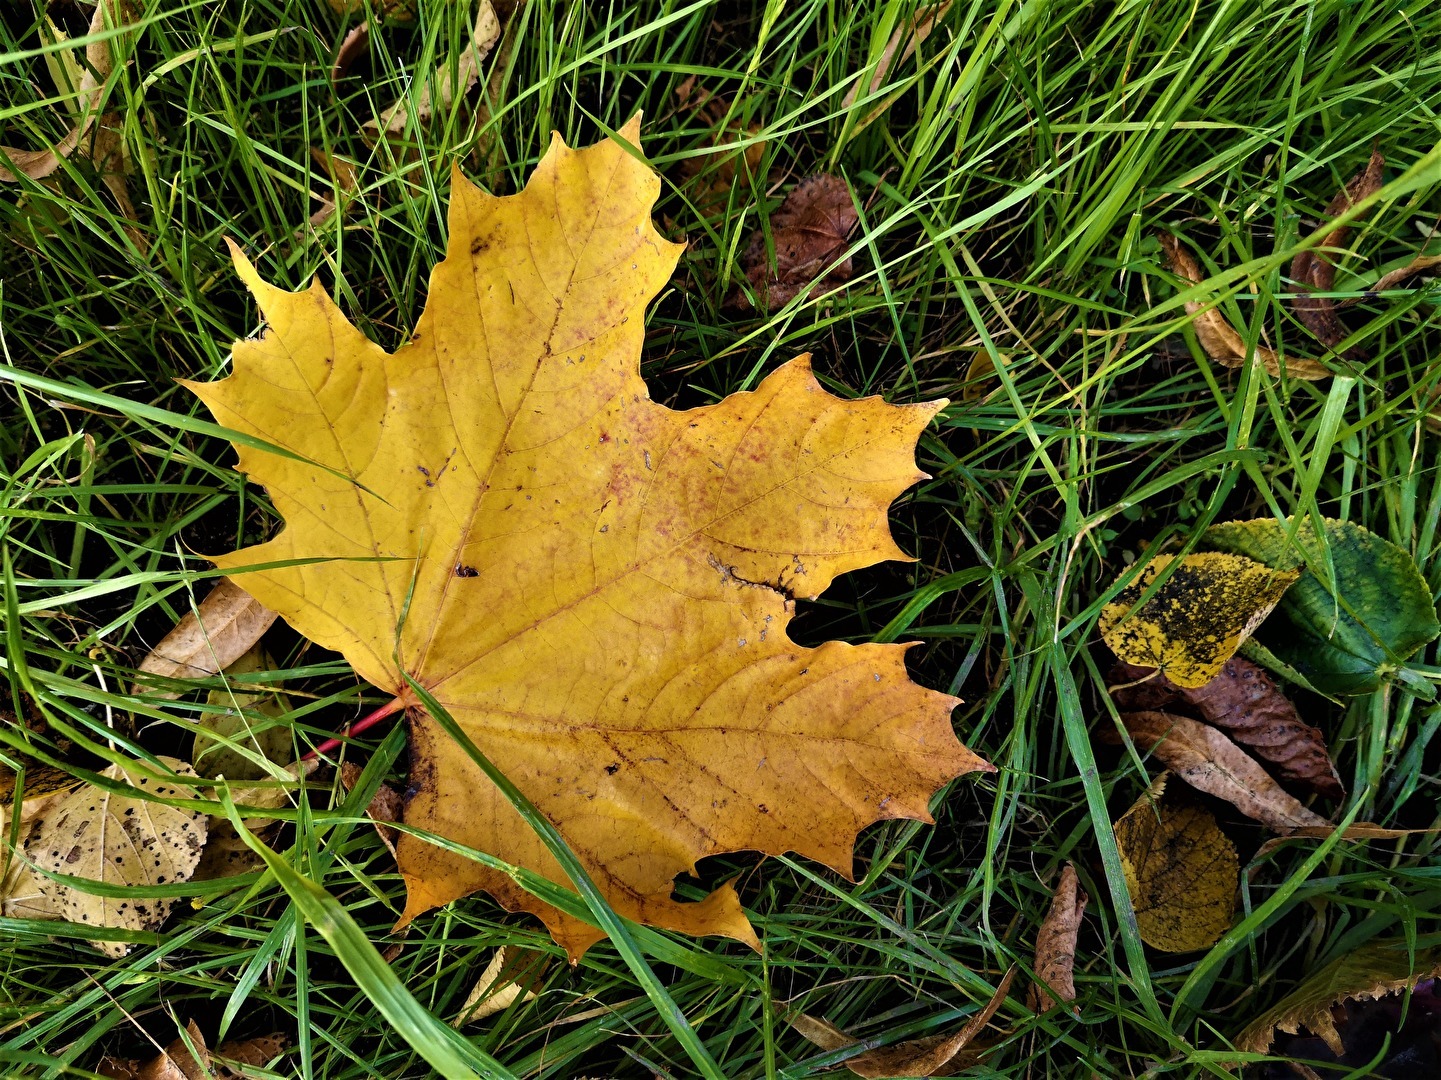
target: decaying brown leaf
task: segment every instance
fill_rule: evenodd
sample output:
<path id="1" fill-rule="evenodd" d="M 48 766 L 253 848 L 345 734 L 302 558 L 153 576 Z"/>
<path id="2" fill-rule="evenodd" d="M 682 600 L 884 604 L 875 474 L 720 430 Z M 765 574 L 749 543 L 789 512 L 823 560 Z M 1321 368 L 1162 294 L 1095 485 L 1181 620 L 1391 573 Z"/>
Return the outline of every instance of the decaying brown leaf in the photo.
<path id="1" fill-rule="evenodd" d="M 1154 557 L 1114 600 L 1104 606 L 1098 624 L 1103 639 L 1121 661 L 1160 669 L 1176 684 L 1188 687 L 1202 686 L 1218 674 L 1240 645 L 1254 632 L 1300 575 L 1297 570 L 1275 570 L 1245 556 L 1207 552 L 1179 557 L 1164 555 Z M 1152 584 L 1164 573 L 1167 577 L 1152 591 Z"/>
<path id="2" fill-rule="evenodd" d="M 141 662 L 138 671 L 168 679 L 194 679 L 215 675 L 236 661 L 253 647 L 278 616 L 228 578 L 221 578 L 194 611 L 187 613 Z M 156 690 L 155 695 L 167 698 L 179 698 L 179 691 Z M 142 692 L 138 686 L 131 692 Z"/>
<path id="3" fill-rule="evenodd" d="M 414 96 L 400 99 L 376 120 L 367 121 L 362 127 L 362 135 L 372 144 L 381 138 L 403 135 L 412 118 L 416 124 L 424 124 L 436 111 L 447 112 L 456 100 L 466 94 L 479 79 L 481 65 L 500 39 L 502 26 L 491 0 L 480 0 L 469 44 L 454 66 L 447 62 L 440 65 Z"/>
<path id="4" fill-rule="evenodd" d="M 1192 786 L 1230 802 L 1244 814 L 1279 831 L 1308 826 L 1326 826 L 1325 819 L 1306 808 L 1284 790 L 1257 763 L 1220 730 L 1179 715 L 1151 710 L 1121 714 L 1127 731 L 1141 749 L 1155 754 L 1168 768 Z"/>
<path id="5" fill-rule="evenodd" d="M 842 1064 L 854 1073 L 865 1078 L 938 1077 L 953 1076 L 978 1064 L 991 1047 L 975 1045 L 978 1037 L 1009 994 L 1016 968 L 1010 968 L 988 1003 L 957 1032 L 949 1036 L 930 1036 L 869 1050 L 848 1059 Z M 827 1051 L 842 1049 L 860 1042 L 826 1021 L 804 1014 L 797 1014 L 788 1020 L 792 1027 L 807 1040 Z"/>
<path id="6" fill-rule="evenodd" d="M 315 163 L 323 169 L 331 182 L 331 189 L 320 195 L 321 206 L 310 216 L 309 223 L 312 228 L 319 228 L 340 209 L 342 213 L 347 210 L 358 190 L 357 163 L 348 159 L 312 146 L 310 152 Z"/>
<path id="7" fill-rule="evenodd" d="M 1059 1002 L 1073 1002 L 1076 996 L 1073 973 L 1078 932 L 1088 900 L 1087 894 L 1080 886 L 1074 867 L 1068 862 L 1063 868 L 1048 912 L 1037 935 L 1034 969 L 1038 980 L 1029 989 L 1029 1001 L 1033 1011 L 1044 1012 Z"/>
<path id="8" fill-rule="evenodd" d="M 471 991 L 452 1025 L 458 1028 L 504 1011 L 523 995 L 524 1002 L 536 998 L 535 988 L 540 985 L 549 963 L 547 955 L 534 950 L 504 946 L 498 948 Z"/>
<path id="9" fill-rule="evenodd" d="M 377 833 L 393 857 L 396 853 L 396 846 L 400 833 L 390 824 L 403 819 L 404 801 L 400 793 L 390 784 L 382 782 L 366 809 L 366 815 L 371 818 Z M 360 779 L 363 770 L 360 765 L 348 761 L 342 764 L 341 777 L 343 786 L 348 791 L 352 790 Z"/>
<path id="10" fill-rule="evenodd" d="M 1239 877 L 1239 862 L 1234 844 L 1221 832 L 1212 813 L 1165 790 L 1169 774 L 1161 774 L 1142 797 L 1115 824 L 1116 840 L 1141 939 L 1153 947 L 1167 952 L 1184 952 L 1211 947 L 1230 927 Z"/>
<path id="11" fill-rule="evenodd" d="M 1270 1050 L 1277 1030 L 1296 1035 L 1303 1027 L 1324 1040 L 1334 1053 L 1340 1055 L 1345 1051 L 1332 1014 L 1333 1007 L 1343 1002 L 1371 1000 L 1412 988 L 1422 979 L 1441 976 L 1441 949 L 1415 950 L 1413 943 L 1397 940 L 1372 942 L 1347 952 L 1306 979 L 1299 987 L 1251 1023 L 1236 1040 L 1236 1048 L 1246 1053 L 1265 1053 Z"/>
<path id="12" fill-rule="evenodd" d="M 1364 297 L 1346 299 L 1339 302 L 1336 307 L 1347 307 L 1357 303 L 1360 299 L 1368 298 L 1395 288 L 1403 282 L 1414 276 L 1441 267 L 1441 254 L 1419 254 L 1406 264 L 1381 276 L 1376 282 L 1367 289 Z"/>
<path id="13" fill-rule="evenodd" d="M 186 1026 L 187 1039 L 179 1036 L 152 1059 L 135 1059 L 103 1058 L 96 1069 L 99 1075 L 118 1080 L 245 1080 L 249 1074 L 243 1066 L 265 1066 L 286 1049 L 289 1040 L 279 1034 L 223 1042 L 212 1054 L 198 1026 L 192 1019 Z"/>
<path id="14" fill-rule="evenodd" d="M 368 49 L 370 33 L 370 22 L 366 20 L 359 23 L 348 31 L 337 50 L 333 60 L 330 75 L 332 82 L 337 82 L 348 74 L 351 67 Z"/>
<path id="15" fill-rule="evenodd" d="M 893 69 L 905 64 L 930 34 L 952 5 L 952 0 L 943 1 L 919 7 L 910 18 L 904 20 L 895 28 L 883 49 L 866 93 L 874 95 L 885 83 Z M 843 99 L 842 108 L 849 108 L 857 98 L 862 84 L 858 82 L 852 86 Z"/>
<path id="16" fill-rule="evenodd" d="M 107 789 L 85 786 L 56 801 L 36 819 L 34 831 L 25 844 L 26 855 L 43 871 L 91 880 L 110 886 L 147 886 L 188 881 L 200 859 L 207 834 L 207 815 L 147 798 L 113 793 Z M 102 897 L 37 874 L 37 884 L 66 920 L 91 926 L 146 930 L 160 927 L 177 901 L 172 897 Z M 129 768 L 111 765 L 100 774 L 156 798 L 194 798 L 194 788 L 165 781 L 154 774 L 151 766 L 137 763 Z M 123 956 L 130 948 L 125 942 L 97 941 L 94 946 L 111 957 Z M 187 763 L 161 756 L 158 760 L 176 776 L 195 776 Z"/>
<path id="17" fill-rule="evenodd" d="M 1120 662 L 1109 675 L 1109 691 L 1121 712 L 1158 711 L 1193 715 L 1228 733 L 1234 741 L 1274 767 L 1282 780 L 1304 786 L 1328 798 L 1339 799 L 1345 792 L 1321 731 L 1302 722 L 1293 704 L 1261 667 L 1240 657 L 1232 657 L 1213 679 L 1199 687 L 1180 687 L 1154 669 Z"/>
<path id="18" fill-rule="evenodd" d="M 1318 246 L 1298 253 L 1290 265 L 1291 291 L 1298 294 L 1294 302 L 1294 310 L 1298 319 L 1322 344 L 1332 349 L 1348 336 L 1349 330 L 1339 317 L 1333 299 L 1312 294 L 1334 289 L 1335 268 L 1325 248 L 1342 248 L 1350 234 L 1351 225 L 1344 225 L 1328 231 Z M 1328 221 L 1346 212 L 1355 203 L 1371 196 L 1381 189 L 1384 159 L 1380 151 L 1374 151 L 1364 170 L 1352 178 L 1324 211 Z M 1358 362 L 1366 358 L 1365 350 L 1353 345 L 1340 354 L 1347 361 Z"/>
<path id="19" fill-rule="evenodd" d="M 813 281 L 817 290 L 829 291 L 847 282 L 854 271 L 851 257 L 835 262 L 847 248 L 849 236 L 859 219 L 850 191 L 844 180 L 829 174 L 817 174 L 802 181 L 785 199 L 769 221 L 775 256 L 775 267 L 772 271 L 763 229 L 754 231 L 740 263 L 761 308 L 768 310 L 779 308 L 804 291 L 809 295 Z M 748 308 L 751 302 L 739 288 L 726 300 L 729 306 Z"/>
<path id="20" fill-rule="evenodd" d="M 1228 367 L 1240 367 L 1250 354 L 1244 340 L 1217 306 L 1200 301 L 1187 301 L 1184 306 L 1187 313 L 1193 317 L 1192 325 L 1203 349 L 1209 357 Z M 1271 374 L 1279 377 L 1282 373 L 1291 378 L 1313 381 L 1330 377 L 1333 372 L 1314 360 L 1282 358 L 1273 350 L 1257 343 L 1254 350 L 1255 359 Z M 1198 264 L 1178 238 L 1170 233 L 1161 232 L 1157 235 L 1172 272 L 1191 285 L 1200 284 L 1205 278 Z"/>
<path id="21" fill-rule="evenodd" d="M 0 829 L 7 829 L 18 783 L 20 788 L 21 802 L 19 819 L 22 824 L 30 822 L 56 800 L 83 783 L 63 770 L 40 762 L 27 759 L 24 763 L 23 773 L 17 773 L 0 761 Z"/>

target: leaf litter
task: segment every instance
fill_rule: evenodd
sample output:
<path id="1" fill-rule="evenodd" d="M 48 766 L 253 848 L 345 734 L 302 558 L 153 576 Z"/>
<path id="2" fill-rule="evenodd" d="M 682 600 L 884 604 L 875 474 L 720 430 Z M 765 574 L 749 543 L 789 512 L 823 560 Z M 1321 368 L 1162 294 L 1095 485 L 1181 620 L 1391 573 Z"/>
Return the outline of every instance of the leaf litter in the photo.
<path id="1" fill-rule="evenodd" d="M 1108 690 L 1121 712 L 1159 711 L 1194 716 L 1227 733 L 1236 743 L 1276 769 L 1280 780 L 1303 786 L 1330 799 L 1340 799 L 1345 793 L 1321 730 L 1302 722 L 1292 702 L 1261 667 L 1241 657 L 1231 657 L 1213 679 L 1199 687 L 1180 687 L 1155 669 L 1118 662 L 1108 677 Z"/>
<path id="2" fill-rule="evenodd" d="M 770 247 L 764 229 L 755 229 L 742 256 L 740 266 L 762 311 L 781 308 L 799 295 L 834 290 L 849 281 L 853 273 L 853 258 L 844 254 L 859 218 L 848 184 L 839 177 L 823 173 L 807 177 L 790 192 L 769 220 Z M 743 289 L 736 288 L 725 302 L 731 308 L 749 309 L 753 304 Z"/>
<path id="3" fill-rule="evenodd" d="M 279 1033 L 223 1042 L 214 1052 L 210 1051 L 198 1025 L 192 1019 L 186 1023 L 185 1035 L 178 1037 L 150 1059 L 104 1057 L 97 1067 L 98 1074 L 115 1080 L 243 1080 L 252 1074 L 244 1066 L 265 1067 L 281 1055 L 289 1045 L 289 1040 Z"/>
<path id="4" fill-rule="evenodd" d="M 1047 1011 L 1058 1003 L 1075 1002 L 1074 968 L 1078 934 L 1089 897 L 1080 885 L 1074 866 L 1068 862 L 1062 869 L 1050 906 L 1037 935 L 1034 967 L 1036 978 L 1029 989 L 1028 1000 L 1032 1009 L 1038 1012 Z"/>
<path id="5" fill-rule="evenodd" d="M 171 631 L 147 654 L 138 667 L 139 672 L 169 680 L 197 679 L 215 675 L 237 661 L 255 645 L 274 622 L 277 615 L 228 578 L 221 578 L 194 610 L 185 614 Z M 155 689 L 155 696 L 173 699 L 181 696 L 181 690 Z M 131 691 L 140 694 L 144 688 L 138 683 Z"/>

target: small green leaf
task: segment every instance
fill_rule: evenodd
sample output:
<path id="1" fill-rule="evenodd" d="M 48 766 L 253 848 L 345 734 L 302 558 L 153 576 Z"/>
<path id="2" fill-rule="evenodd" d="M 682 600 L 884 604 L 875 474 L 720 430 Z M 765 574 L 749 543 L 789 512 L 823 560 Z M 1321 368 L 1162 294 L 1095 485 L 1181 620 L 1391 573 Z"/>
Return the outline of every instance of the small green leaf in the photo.
<path id="1" fill-rule="evenodd" d="M 1410 656 L 1441 633 L 1430 591 L 1411 557 L 1404 550 L 1353 523 L 1324 520 L 1325 544 L 1303 523 L 1288 540 L 1291 520 L 1260 519 L 1212 526 L 1205 534 L 1204 543 L 1213 549 L 1245 555 L 1280 570 L 1305 565 L 1306 571 L 1284 596 L 1278 608 L 1289 627 L 1271 623 L 1260 636 L 1267 649 L 1324 694 L 1357 694 L 1373 691 Z"/>

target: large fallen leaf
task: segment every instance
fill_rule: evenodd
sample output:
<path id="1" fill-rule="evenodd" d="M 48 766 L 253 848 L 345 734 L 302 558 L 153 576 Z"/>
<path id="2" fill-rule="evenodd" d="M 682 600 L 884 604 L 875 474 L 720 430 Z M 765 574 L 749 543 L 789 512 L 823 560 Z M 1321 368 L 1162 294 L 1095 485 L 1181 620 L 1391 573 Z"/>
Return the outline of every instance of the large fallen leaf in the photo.
<path id="1" fill-rule="evenodd" d="M 192 679 L 212 676 L 234 663 L 254 646 L 276 619 L 276 615 L 230 579 L 221 578 L 195 610 L 184 615 L 176 625 L 143 659 L 137 670 L 167 679 Z M 179 691 L 156 691 L 158 697 L 179 698 Z"/>
<path id="2" fill-rule="evenodd" d="M 87 879 L 107 886 L 136 887 L 188 881 L 199 861 L 207 833 L 206 814 L 136 796 L 130 796 L 88 786 L 71 793 L 50 806 L 36 820 L 35 831 L 25 844 L 26 853 L 40 870 Z M 91 926 L 146 930 L 158 928 L 177 900 L 169 897 L 120 897 L 96 895 L 37 874 L 39 890 L 53 902 L 65 920 Z M 193 788 L 159 780 L 148 766 L 135 765 L 127 770 L 113 764 L 100 775 L 126 784 L 153 798 L 193 798 Z M 123 956 L 130 947 L 124 942 L 96 941 L 95 946 L 111 957 Z M 158 760 L 176 775 L 195 776 L 187 764 L 164 756 Z"/>
<path id="3" fill-rule="evenodd" d="M 1228 367 L 1240 367 L 1251 354 L 1271 374 L 1279 377 L 1283 373 L 1291 378 L 1313 381 L 1330 377 L 1331 371 L 1314 360 L 1282 358 L 1274 351 L 1258 343 L 1253 349 L 1248 349 L 1246 342 L 1215 304 L 1198 300 L 1185 302 L 1185 310 L 1192 318 L 1192 326 L 1203 349 L 1209 357 Z M 1206 279 L 1194 258 L 1177 237 L 1164 232 L 1157 235 L 1172 273 L 1189 284 L 1198 285 Z"/>
<path id="4" fill-rule="evenodd" d="M 1246 815 L 1279 831 L 1308 826 L 1326 826 L 1325 819 L 1309 810 L 1289 794 L 1225 734 L 1214 727 L 1174 714 L 1150 711 L 1121 714 L 1127 731 L 1140 748 L 1155 755 L 1174 773 L 1195 788 L 1229 801 Z"/>
<path id="5" fill-rule="evenodd" d="M 1303 565 L 1308 568 L 1281 600 L 1276 634 L 1263 635 L 1263 643 L 1323 693 L 1358 694 L 1375 690 L 1414 653 L 1441 633 L 1429 588 L 1411 556 L 1397 546 L 1353 523 L 1324 519 L 1325 544 L 1320 543 L 1310 523 L 1301 523 L 1288 546 L 1290 520 L 1260 519 L 1214 525 L 1205 532 L 1202 543 L 1214 549 L 1241 554 L 1290 573 Z M 1324 581 L 1335 581 L 1334 593 Z"/>
<path id="6" fill-rule="evenodd" d="M 1147 793 L 1115 823 L 1115 836 L 1141 939 L 1153 947 L 1167 952 L 1186 952 L 1211 947 L 1230 926 L 1239 876 L 1239 862 L 1234 844 L 1221 832 L 1211 812 L 1166 793 L 1166 774 L 1162 774 Z"/>
<path id="7" fill-rule="evenodd" d="M 933 1077 L 953 1076 L 978 1065 L 991 1048 L 990 1044 L 978 1045 L 978 1037 L 1007 997 L 1015 974 L 1015 968 L 1010 968 L 988 1003 L 955 1034 L 930 1036 L 865 1051 L 845 1060 L 844 1066 L 857 1075 L 868 1078 Z M 832 1051 L 860 1044 L 858 1040 L 826 1021 L 804 1014 L 797 1014 L 789 1019 L 791 1026 L 806 1039 L 823 1050 Z"/>
<path id="8" fill-rule="evenodd" d="M 1301 985 L 1250 1024 L 1236 1040 L 1236 1049 L 1250 1053 L 1269 1053 L 1277 1030 L 1296 1035 L 1303 1027 L 1323 1039 L 1336 1055 L 1345 1050 L 1333 1016 L 1333 1007 L 1344 1002 L 1372 1000 L 1414 987 L 1420 980 L 1441 975 L 1441 949 L 1416 951 L 1404 941 L 1375 941 L 1348 951 L 1306 979 Z"/>
<path id="9" fill-rule="evenodd" d="M 741 267 L 762 310 L 780 308 L 802 292 L 829 291 L 849 281 L 853 271 L 852 258 L 839 259 L 848 246 L 848 238 L 859 219 L 846 181 L 828 174 L 818 174 L 805 179 L 790 192 L 768 222 L 774 250 L 774 267 L 771 261 L 764 230 L 755 230 L 741 259 Z M 737 288 L 727 300 L 727 305 L 745 308 L 752 305 L 743 291 Z"/>
<path id="10" fill-rule="evenodd" d="M 1101 611 L 1099 626 L 1103 639 L 1121 661 L 1159 670 L 1180 687 L 1202 686 L 1220 673 L 1241 643 L 1260 625 L 1299 574 L 1293 571 L 1274 571 L 1255 560 L 1241 556 L 1204 553 L 1180 557 L 1158 555 Z M 1169 568 L 1169 574 L 1159 588 L 1138 607 L 1138 602 L 1157 577 Z"/>
<path id="11" fill-rule="evenodd" d="M 877 59 L 875 69 L 867 91 L 868 95 L 876 93 L 885 84 L 893 69 L 904 65 L 935 28 L 951 6 L 953 0 L 941 0 L 941 2 L 921 6 L 908 18 L 902 20 L 894 29 Z M 842 108 L 849 109 L 856 99 L 862 84 L 857 81 L 848 91 L 842 100 Z M 866 117 L 864 123 L 871 123 L 875 118 L 874 114 Z"/>
<path id="12" fill-rule="evenodd" d="M 479 79 L 480 66 L 500 39 L 502 27 L 491 0 L 480 0 L 473 29 L 467 46 L 453 64 L 444 61 L 412 96 L 403 97 L 376 119 L 365 123 L 361 130 L 367 141 L 374 142 L 383 137 L 403 135 L 413 119 L 417 125 L 428 121 L 434 113 L 448 111 L 456 99 L 467 93 Z"/>
<path id="13" fill-rule="evenodd" d="M 1159 711 L 1194 715 L 1229 734 L 1235 742 L 1275 768 L 1280 778 L 1306 787 L 1329 798 L 1340 798 L 1345 792 L 1321 731 L 1302 722 L 1293 704 L 1261 667 L 1240 657 L 1231 658 L 1216 677 L 1199 687 L 1188 688 L 1176 685 L 1154 669 L 1121 663 L 1110 672 L 1108 689 L 1122 712 Z"/>
<path id="14" fill-rule="evenodd" d="M 1080 886 L 1074 867 L 1068 863 L 1063 867 L 1050 907 L 1037 935 L 1034 967 L 1038 981 L 1030 986 L 1029 999 L 1032 1008 L 1038 1012 L 1046 1011 L 1057 1003 L 1074 1001 L 1076 996 L 1073 974 L 1077 939 L 1081 920 L 1088 902 L 1088 895 Z"/>
<path id="15" fill-rule="evenodd" d="M 1325 249 L 1343 247 L 1351 230 L 1350 224 L 1334 228 L 1323 237 L 1319 245 L 1296 254 L 1291 265 L 1292 291 L 1299 294 L 1294 300 L 1294 311 L 1299 321 L 1324 345 L 1332 349 L 1350 333 L 1339 317 L 1335 302 L 1330 298 L 1312 293 L 1332 291 L 1335 280 L 1335 267 Z M 1374 194 L 1381 189 L 1384 159 L 1379 151 L 1374 151 L 1364 170 L 1352 178 L 1324 211 L 1328 221 L 1346 212 L 1353 204 Z M 1358 346 L 1353 346 L 1339 355 L 1354 363 L 1365 359 L 1366 352 Z"/>
<path id="16" fill-rule="evenodd" d="M 269 286 L 237 251 L 236 264 L 270 324 L 266 337 L 234 346 L 235 374 L 219 383 L 189 384 L 223 424 L 286 448 L 303 461 L 239 446 L 239 467 L 266 488 L 288 526 L 270 542 L 217 558 L 223 569 L 268 565 L 244 577 L 247 589 L 311 640 L 342 653 L 361 677 L 414 706 L 408 675 L 437 698 L 474 743 L 554 823 L 617 912 L 642 923 L 756 941 L 735 892 L 726 885 L 698 904 L 672 900 L 673 879 L 707 855 L 744 849 L 799 852 L 849 875 L 856 832 L 877 819 L 928 818 L 927 798 L 950 777 L 989 766 L 957 742 L 948 717 L 956 699 L 910 682 L 901 645 L 798 647 L 786 636 L 795 597 L 817 597 L 838 574 L 903 555 L 889 534 L 887 506 L 916 479 L 913 444 L 941 403 L 902 406 L 833 397 L 818 385 L 804 357 L 781 366 L 753 391 L 683 413 L 652 403 L 638 371 L 647 302 L 667 283 L 680 251 L 651 226 L 659 179 L 616 140 L 575 152 L 556 139 L 522 194 L 495 198 L 453 175 L 448 257 L 433 270 L 427 306 L 411 341 L 392 356 L 349 323 L 319 286 L 294 294 Z M 422 708 L 410 709 L 411 793 L 404 821 L 565 883 L 565 873 L 485 774 Z M 397 848 L 409 895 L 402 922 L 478 889 L 539 916 L 575 956 L 599 933 L 539 901 L 503 874 L 404 834 Z M 638 145 L 638 117 L 621 134 Z"/>

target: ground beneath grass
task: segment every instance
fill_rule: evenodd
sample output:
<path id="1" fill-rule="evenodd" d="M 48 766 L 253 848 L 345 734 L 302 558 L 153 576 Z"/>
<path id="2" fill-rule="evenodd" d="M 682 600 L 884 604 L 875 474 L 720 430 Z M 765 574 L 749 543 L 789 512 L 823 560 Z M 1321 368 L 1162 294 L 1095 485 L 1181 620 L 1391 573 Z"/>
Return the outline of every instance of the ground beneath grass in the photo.
<path id="1" fill-rule="evenodd" d="M 924 481 L 894 507 L 895 538 L 918 559 L 850 574 L 799 615 L 798 640 L 920 641 L 907 657 L 917 682 L 963 696 L 956 732 L 1000 771 L 954 782 L 934 799 L 935 826 L 889 822 L 860 837 L 853 882 L 802 859 L 735 855 L 708 861 L 683 896 L 734 878 L 766 952 L 719 940 L 647 939 L 649 964 L 726 1078 L 817 1076 L 845 1055 L 819 1052 L 785 1024 L 794 1009 L 885 1041 L 956 1030 L 1014 963 L 1026 968 L 1061 865 L 1073 862 L 1091 899 L 1078 944 L 1076 1013 L 1034 1014 L 1013 994 L 988 1031 L 996 1046 L 976 1076 L 1234 1075 L 1236 1033 L 1308 973 L 1377 937 L 1436 945 L 1441 876 L 1431 836 L 1333 847 L 1318 861 L 1314 839 L 1255 855 L 1269 834 L 1217 801 L 1213 807 L 1243 860 L 1237 934 L 1210 951 L 1167 955 L 1144 946 L 1126 917 L 1108 822 L 1132 804 L 1159 768 L 1101 740 L 1117 723 L 1099 680 L 1111 661 L 1094 628 L 1106 591 L 1130 561 L 1189 545 L 1213 521 L 1295 513 L 1347 518 L 1411 553 L 1434 590 L 1439 580 L 1437 444 L 1424 419 L 1441 376 L 1434 278 L 1373 296 L 1366 287 L 1434 241 L 1441 222 L 1441 7 L 1419 1 L 955 0 L 919 49 L 871 86 L 875 62 L 915 3 L 522 3 L 472 93 L 395 139 L 370 146 L 361 130 L 438 63 L 459 63 L 475 12 L 468 4 L 389 4 L 348 73 L 332 79 L 335 51 L 354 23 L 318 0 L 210 4 L 132 0 L 138 19 L 103 105 L 128 165 L 123 201 L 82 153 L 47 178 L 0 188 L 0 534 L 8 704 L 49 721 L 49 748 L 75 768 L 96 768 L 115 746 L 186 757 L 204 693 L 176 702 L 128 693 L 138 661 L 204 590 L 205 555 L 272 536 L 279 520 L 176 378 L 219 378 L 233 341 L 258 331 L 258 314 L 226 260 L 222 238 L 235 238 L 275 283 L 300 288 L 316 275 L 351 320 L 388 349 L 408 339 L 443 247 L 450 163 L 496 193 L 519 189 L 551 137 L 587 145 L 643 110 L 645 151 L 666 182 L 655 215 L 664 234 L 689 244 L 672 285 L 651 311 L 643 370 L 656 399 L 683 408 L 750 387 L 780 362 L 806 350 L 833 393 L 952 402 L 920 444 Z M 104 1054 L 150 1056 L 192 1018 L 211 1041 L 282 1031 L 294 1048 L 262 1077 L 425 1077 L 431 1070 L 271 876 L 253 872 L 219 889 L 185 884 L 171 922 L 111 961 L 66 925 L 0 917 L 0 1071 L 9 1076 L 88 1075 Z M 310 803 L 272 842 L 289 863 L 340 901 L 424 1008 L 448 1022 L 498 945 L 549 956 L 536 996 L 464 1032 L 515 1076 L 687 1077 L 702 1073 L 630 966 L 606 943 L 572 969 L 538 924 L 476 895 L 420 920 L 403 940 L 388 935 L 405 895 L 392 859 L 329 773 L 318 774 Z M 1441 709 L 1391 685 L 1339 703 L 1298 691 L 1303 717 L 1323 730 L 1349 795 L 1319 812 L 1417 829 L 1436 825 Z M 750 234 L 799 179 L 823 170 L 845 178 L 860 208 L 851 285 L 766 315 L 727 305 Z M 1285 298 L 1290 256 L 1375 146 L 1391 184 L 1339 254 L 1335 290 L 1364 359 L 1325 354 Z M 1313 384 L 1220 366 L 1204 355 L 1155 237 L 1159 229 L 1184 235 L 1245 338 L 1326 363 L 1339 377 Z M 0 12 L 0 143 L 39 150 L 63 137 L 76 96 L 56 93 L 35 0 Z M 278 624 L 266 641 L 300 750 L 381 702 L 343 663 Z M 404 785 L 402 742 L 377 728 L 346 748 L 349 761 L 382 760 Z M 89 8 L 57 0 L 47 10 L 63 32 L 85 34 Z M 690 108 L 678 90 L 692 75 L 725 109 Z"/>

